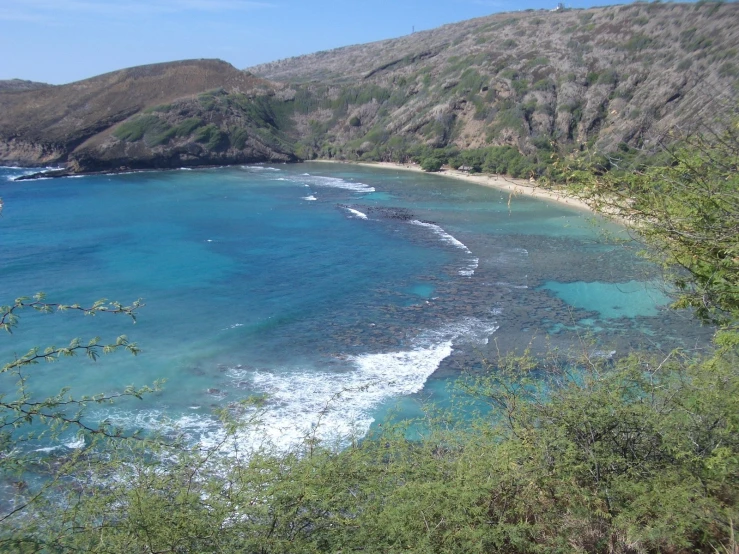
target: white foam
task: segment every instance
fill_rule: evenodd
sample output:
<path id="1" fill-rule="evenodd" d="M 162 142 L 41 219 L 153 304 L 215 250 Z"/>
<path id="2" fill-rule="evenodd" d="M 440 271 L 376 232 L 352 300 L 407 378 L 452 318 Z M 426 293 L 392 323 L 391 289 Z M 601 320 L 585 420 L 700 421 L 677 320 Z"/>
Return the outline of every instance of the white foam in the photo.
<path id="1" fill-rule="evenodd" d="M 447 232 L 440 226 L 432 223 L 419 221 L 420 220 L 411 220 L 410 224 L 427 228 L 433 231 L 444 243 L 449 244 L 464 251 L 468 254 L 472 254 L 469 248 L 463 243 Z M 471 277 L 479 266 L 479 258 L 476 257 L 471 259 L 466 267 L 458 271 L 459 275 Z"/>
<path id="2" fill-rule="evenodd" d="M 347 212 L 348 211 L 357 218 L 367 220 L 368 218 L 366 214 L 357 210 L 352 208 L 346 207 Z"/>
<path id="3" fill-rule="evenodd" d="M 465 269 L 460 270 L 458 273 L 463 276 L 470 276 L 474 275 L 475 271 L 479 266 L 479 258 L 473 258 Z"/>
<path id="4" fill-rule="evenodd" d="M 315 196 L 311 195 L 310 196 L 304 197 L 303 196 L 303 200 L 310 201 L 316 201 L 317 199 Z"/>
<path id="5" fill-rule="evenodd" d="M 60 448 L 59 446 L 52 446 L 48 447 L 43 447 L 35 449 L 34 450 L 35 452 L 39 452 L 46 453 L 52 452 Z"/>
<path id="6" fill-rule="evenodd" d="M 195 441 L 199 440 L 203 435 L 222 432 L 221 425 L 219 419 L 209 414 L 188 414 L 175 418 L 167 417 L 164 409 L 139 410 L 134 412 L 117 408 L 113 408 L 93 414 L 105 419 L 107 423 L 129 430 L 141 430 L 166 434 L 172 434 L 184 432 L 186 436 Z M 199 406 L 190 406 L 191 410 L 199 409 Z"/>
<path id="7" fill-rule="evenodd" d="M 313 186 L 333 188 L 346 190 L 359 193 L 368 193 L 375 192 L 375 188 L 360 182 L 351 182 L 340 178 L 317 176 L 312 176 L 306 173 L 300 177 L 300 182 L 307 185 Z"/>
<path id="8" fill-rule="evenodd" d="M 392 399 L 422 391 L 427 380 L 453 351 L 453 344 L 487 344 L 489 337 L 499 327 L 494 321 L 469 318 L 463 319 L 423 333 L 414 339 L 412 349 L 345 357 L 351 368 L 343 372 L 290 371 L 282 372 L 233 368 L 226 372 L 236 387 L 246 387 L 253 391 L 267 395 L 266 410 L 259 415 L 260 425 L 258 432 L 245 433 L 239 438 L 241 445 L 256 448 L 267 444 L 282 449 L 297 445 L 310 436 L 336 445 L 351 436 L 359 437 L 366 434 L 374 420 L 373 413 L 380 405 Z M 215 435 L 202 437 L 203 444 L 217 444 L 223 435 L 220 431 Z M 245 417 L 253 417 L 253 411 L 246 413 Z"/>
<path id="9" fill-rule="evenodd" d="M 254 372 L 232 369 L 228 375 L 240 383 L 247 379 L 255 390 L 268 395 L 268 408 L 260 417 L 260 444 L 255 444 L 254 439 L 248 440 L 252 448 L 262 445 L 261 440 L 280 448 L 289 448 L 312 436 L 323 441 L 336 442 L 351 436 L 362 436 L 368 431 L 374 419 L 370 413 L 383 402 L 396 397 L 420 391 L 429 377 L 452 351 L 452 341 L 446 341 L 437 345 L 405 351 L 354 356 L 347 359 L 355 369 L 340 373 L 307 371 L 279 373 L 262 371 Z M 203 438 L 208 443 L 217 441 L 217 437 Z"/>
<path id="10" fill-rule="evenodd" d="M 7 168 L 10 169 L 23 169 L 24 171 L 19 176 L 18 174 L 14 175 L 9 175 L 5 176 L 5 180 L 10 181 L 16 181 L 19 177 L 32 175 L 40 173 L 44 173 L 44 171 L 39 171 L 38 169 L 18 168 Z M 48 177 L 43 179 L 49 179 Z"/>
<path id="11" fill-rule="evenodd" d="M 347 363 L 341 371 L 317 371 L 313 368 L 273 371 L 264 369 L 256 370 L 239 366 L 228 369 L 225 375 L 232 383 L 227 389 L 236 399 L 236 391 L 267 396 L 264 407 L 238 407 L 241 421 L 253 421 L 251 425 L 236 433 L 233 446 L 221 446 L 223 452 L 234 456 L 264 448 L 284 450 L 304 444 L 306 438 L 318 439 L 329 445 L 344 445 L 349 437 L 361 437 L 367 433 L 374 420 L 374 412 L 382 405 L 393 399 L 419 392 L 444 359 L 451 355 L 454 344 L 487 344 L 489 337 L 498 327 L 493 319 L 465 318 L 422 333 L 412 340 L 408 350 L 339 357 Z M 167 408 L 128 412 L 115 408 L 104 413 L 108 421 L 129 429 L 156 430 L 163 433 L 184 433 L 185 437 L 205 448 L 220 446 L 226 436 L 223 426 L 216 416 L 205 413 L 192 413 L 200 407 L 192 404 L 189 412 L 173 419 L 163 416 Z"/>
<path id="12" fill-rule="evenodd" d="M 281 171 L 280 169 L 272 167 L 267 166 L 253 165 L 245 165 L 240 167 L 242 167 L 242 169 L 253 171 Z"/>
<path id="13" fill-rule="evenodd" d="M 428 228 L 430 229 L 446 243 L 452 245 L 465 251 L 466 252 L 471 254 L 471 252 L 467 246 L 450 234 L 446 232 L 443 228 L 435 224 L 411 219 L 410 224 Z"/>
<path id="14" fill-rule="evenodd" d="M 72 449 L 80 449 L 84 447 L 86 443 L 84 437 L 80 437 L 76 439 L 68 442 L 63 445 L 67 447 L 67 448 Z"/>
<path id="15" fill-rule="evenodd" d="M 417 340 L 422 343 L 427 342 L 434 342 L 446 340 L 450 340 L 457 344 L 488 344 L 489 338 L 499 327 L 496 321 L 492 319 L 488 320 L 470 317 L 466 317 L 444 325 L 437 329 L 427 331 Z M 501 311 L 493 308 L 490 312 L 491 316 L 495 316 L 500 315 Z"/>

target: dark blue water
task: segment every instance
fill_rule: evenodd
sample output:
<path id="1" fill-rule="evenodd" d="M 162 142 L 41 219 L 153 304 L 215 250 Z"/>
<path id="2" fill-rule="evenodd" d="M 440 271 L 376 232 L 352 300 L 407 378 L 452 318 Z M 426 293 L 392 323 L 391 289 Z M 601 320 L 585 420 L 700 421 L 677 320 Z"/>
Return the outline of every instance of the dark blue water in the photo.
<path id="1" fill-rule="evenodd" d="M 0 304 L 44 290 L 50 301 L 89 304 L 102 297 L 127 303 L 141 297 L 146 304 L 135 325 L 122 317 L 24 313 L 16 333 L 0 338 L 0 360 L 6 361 L 34 346 L 62 345 L 74 337 L 112 339 L 123 333 L 143 349 L 139 357 L 116 354 L 94 362 L 80 358 L 31 368 L 28 383 L 39 397 L 70 385 L 75 395 L 120 391 L 124 387 L 166 379 L 164 390 L 143 400 L 91 407 L 90 417 L 111 420 L 134 429 L 176 425 L 207 444 L 221 434 L 214 408 L 234 407 L 252 394 L 268 395 L 259 438 L 286 445 L 301 438 L 320 420 L 318 436 L 329 438 L 364 432 L 402 398 L 410 412 L 409 400 L 444 395 L 441 383 L 474 366 L 494 348 L 516 349 L 540 340 L 564 348 L 590 333 L 602 347 L 622 352 L 633 346 L 670 347 L 678 337 L 698 340 L 701 331 L 663 308 L 669 299 L 657 288 L 658 275 L 631 250 L 603 241 L 589 214 L 532 199 L 515 198 L 509 207 L 506 193 L 442 177 L 345 165 L 313 163 L 309 164 L 172 171 L 13 182 L 25 170 L 0 168 L 0 195 L 5 203 L 0 223 Z M 6 379 L 2 391 L 11 392 L 15 384 Z M 240 407 L 238 412 L 247 418 L 254 410 Z"/>

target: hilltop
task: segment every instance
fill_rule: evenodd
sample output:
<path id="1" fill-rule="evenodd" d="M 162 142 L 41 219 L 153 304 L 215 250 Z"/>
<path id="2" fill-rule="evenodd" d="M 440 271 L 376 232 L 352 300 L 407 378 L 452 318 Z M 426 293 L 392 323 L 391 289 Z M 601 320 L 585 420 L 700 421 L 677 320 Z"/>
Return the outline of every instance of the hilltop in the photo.
<path id="1" fill-rule="evenodd" d="M 0 161 L 32 165 L 67 162 L 74 171 L 93 171 L 99 169 L 165 167 L 258 161 L 265 159 L 292 160 L 291 152 L 279 144 L 279 132 L 253 112 L 254 100 L 263 95 L 273 95 L 282 87 L 241 71 L 221 60 L 186 60 L 124 69 L 70 84 L 19 92 L 0 92 Z M 220 95 L 228 95 L 232 103 L 244 105 L 246 109 L 234 108 L 224 113 L 215 113 L 212 99 Z M 235 145 L 229 142 L 223 129 L 237 129 L 241 140 Z"/>
<path id="2" fill-rule="evenodd" d="M 497 149 L 493 154 L 506 162 L 486 167 L 520 176 L 540 176 L 553 153 L 647 151 L 671 139 L 673 130 L 685 133 L 718 119 L 727 107 L 736 107 L 739 66 L 739 5 L 714 3 L 682 4 L 641 3 L 585 10 L 529 11 L 491 15 L 403 37 L 282 60 L 241 71 L 221 60 L 190 60 L 126 69 L 67 85 L 0 92 L 0 163 L 40 164 L 65 163 L 73 172 L 319 158 L 403 161 L 442 152 Z"/>
<path id="3" fill-rule="evenodd" d="M 16 79 L 12 79 L 8 80 L 0 80 L 0 91 L 14 91 L 31 90 L 53 86 L 46 83 L 43 83 L 26 80 Z"/>

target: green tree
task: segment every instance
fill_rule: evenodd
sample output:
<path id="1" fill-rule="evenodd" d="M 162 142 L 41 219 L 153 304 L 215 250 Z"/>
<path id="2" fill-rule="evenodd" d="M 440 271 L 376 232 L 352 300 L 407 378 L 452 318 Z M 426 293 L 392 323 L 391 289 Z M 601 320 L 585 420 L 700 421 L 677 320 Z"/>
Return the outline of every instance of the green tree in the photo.
<path id="1" fill-rule="evenodd" d="M 124 397 L 139 397 L 154 389 L 129 387 L 115 393 L 74 397 L 67 388 L 45 398 L 38 398 L 28 385 L 34 367 L 41 362 L 54 362 L 62 358 L 83 354 L 96 361 L 100 355 L 123 350 L 135 355 L 139 352 L 138 347 L 124 336 L 119 336 L 114 342 L 104 343 L 97 337 L 85 342 L 80 339 L 74 339 L 64 346 L 36 347 L 6 363 L 0 367 L 0 378 L 3 384 L 0 395 L 0 477 L 14 483 L 18 493 L 13 503 L 0 509 L 0 521 L 5 525 L 13 525 L 16 519 L 26 517 L 25 513 L 31 504 L 47 500 L 46 493 L 78 470 L 78 466 L 100 438 L 122 437 L 123 431 L 105 423 L 92 423 L 85 418 L 85 408 L 90 404 L 109 403 Z M 0 307 L 0 330 L 11 334 L 18 326 L 22 312 L 30 310 L 48 314 L 56 312 L 75 312 L 86 316 L 125 315 L 135 322 L 137 310 L 144 305 L 139 300 L 128 306 L 100 299 L 91 305 L 49 303 L 41 293 L 31 298 L 18 298 L 11 304 Z M 38 454 L 38 448 L 57 438 L 67 430 L 74 430 L 85 439 L 85 446 L 62 459 L 51 461 Z M 30 484 L 26 480 L 30 473 L 43 473 L 43 479 L 35 479 Z"/>
<path id="2" fill-rule="evenodd" d="M 661 263 L 680 293 L 676 307 L 691 307 L 703 321 L 727 324 L 739 318 L 739 154 L 739 118 L 721 133 L 707 133 L 689 137 L 666 151 L 669 160 L 667 164 L 629 171 L 594 172 L 587 167 L 569 173 L 569 179 L 577 193 L 601 213 L 621 218 L 646 243 L 648 256 Z"/>
<path id="3" fill-rule="evenodd" d="M 422 169 L 427 172 L 438 172 L 441 168 L 443 164 L 442 160 L 436 157 L 426 157 L 421 160 L 420 164 Z"/>

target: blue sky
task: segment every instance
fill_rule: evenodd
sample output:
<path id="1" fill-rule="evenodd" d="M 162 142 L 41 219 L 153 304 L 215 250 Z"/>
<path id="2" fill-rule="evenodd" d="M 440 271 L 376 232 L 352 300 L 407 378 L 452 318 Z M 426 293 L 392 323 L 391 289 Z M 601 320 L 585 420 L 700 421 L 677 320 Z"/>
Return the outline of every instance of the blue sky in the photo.
<path id="1" fill-rule="evenodd" d="M 0 79 L 18 78 L 60 84 L 135 65 L 191 58 L 221 58 L 240 68 L 288 57 L 348 45 L 396 37 L 445 24 L 499 12 L 535 8 L 554 8 L 555 0 L 375 0 L 371 2 L 326 0 L 0 0 Z M 569 0 L 567 7 L 586 7 L 614 3 L 609 1 Z"/>

